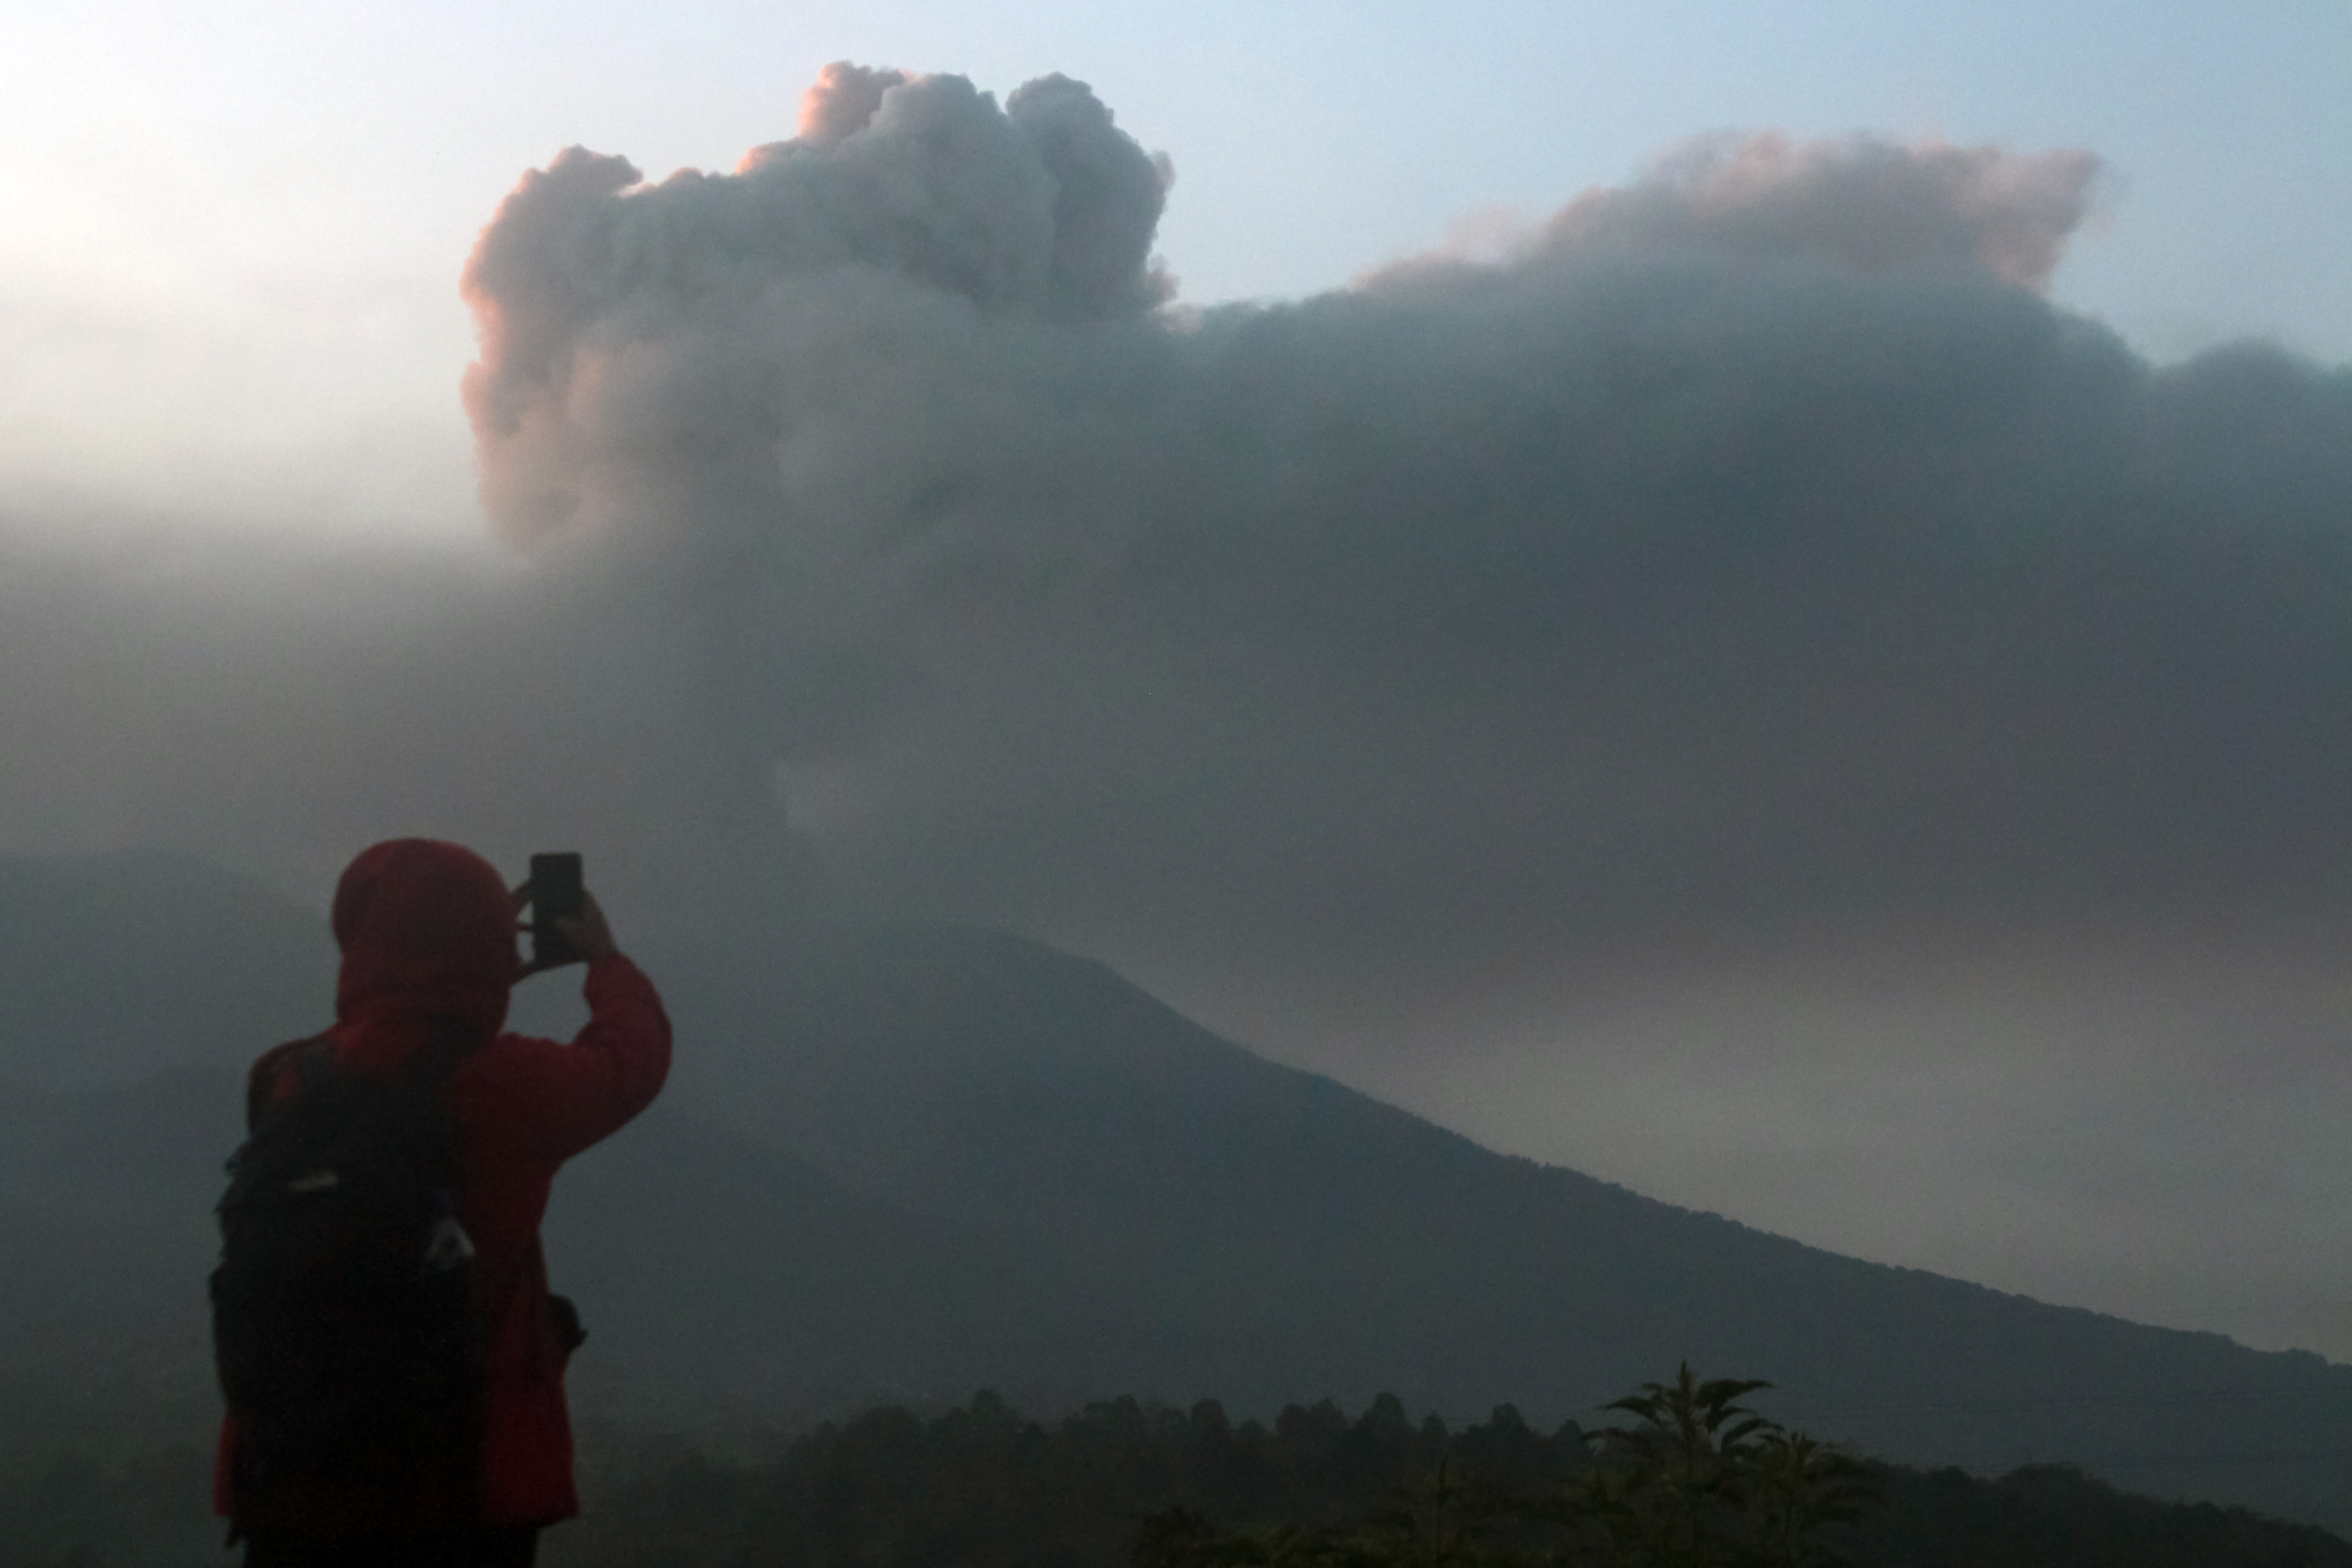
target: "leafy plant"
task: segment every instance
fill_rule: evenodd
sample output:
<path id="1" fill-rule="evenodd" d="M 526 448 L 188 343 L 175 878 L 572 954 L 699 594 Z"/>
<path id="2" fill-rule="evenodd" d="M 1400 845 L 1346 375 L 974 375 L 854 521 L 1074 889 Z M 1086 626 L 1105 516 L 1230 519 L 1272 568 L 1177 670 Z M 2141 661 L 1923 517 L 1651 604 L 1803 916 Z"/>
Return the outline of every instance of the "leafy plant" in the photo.
<path id="1" fill-rule="evenodd" d="M 1608 1427 L 1597 1435 L 1604 1458 L 1599 1468 L 1569 1482 L 1562 1518 L 1581 1516 L 1599 1526 L 1607 1542 L 1608 1562 L 1643 1568 L 1705 1568 L 1740 1562 L 1748 1529 L 1745 1515 L 1760 1436 L 1778 1428 L 1738 1401 L 1771 1385 L 1759 1380 L 1698 1379 L 1685 1362 L 1672 1384 L 1646 1383 L 1642 1391 L 1603 1407 L 1639 1417 L 1634 1426 Z"/>
<path id="2" fill-rule="evenodd" d="M 1801 1432 L 1772 1431 L 1759 1435 L 1748 1458 L 1752 1560 L 1762 1568 L 1823 1568 L 1843 1561 L 1818 1541 L 1817 1532 L 1828 1525 L 1854 1522 L 1881 1500 L 1876 1479 L 1859 1461 Z"/>
<path id="3" fill-rule="evenodd" d="M 1199 1511 L 1184 1507 L 1148 1516 L 1136 1542 L 1136 1568 L 1822 1568 L 1838 1561 L 1818 1539 L 1824 1527 L 1857 1519 L 1874 1497 L 1870 1476 L 1858 1463 L 1804 1434 L 1786 1432 L 1740 1402 L 1770 1385 L 1755 1380 L 1700 1380 L 1685 1363 L 1672 1382 L 1651 1384 L 1604 1408 L 1636 1419 L 1593 1434 L 1593 1459 L 1540 1495 L 1511 1497 L 1484 1493 L 1447 1460 L 1425 1481 L 1395 1492 L 1392 1505 L 1354 1529 L 1280 1527 L 1217 1533 Z"/>

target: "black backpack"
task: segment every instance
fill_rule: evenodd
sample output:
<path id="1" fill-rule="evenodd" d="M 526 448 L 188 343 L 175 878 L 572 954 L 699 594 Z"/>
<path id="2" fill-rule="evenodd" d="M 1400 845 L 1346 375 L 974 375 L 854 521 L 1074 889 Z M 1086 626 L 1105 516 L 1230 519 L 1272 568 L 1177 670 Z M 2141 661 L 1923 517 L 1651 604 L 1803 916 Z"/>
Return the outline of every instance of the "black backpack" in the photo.
<path id="1" fill-rule="evenodd" d="M 229 1185 L 218 1206 L 224 1247 L 210 1282 L 216 1364 L 235 1429 L 231 1500 L 236 1524 L 383 1529 L 469 1523 L 475 1512 L 486 1333 L 471 1243 L 454 1216 L 458 1168 L 457 1133 L 436 1098 L 467 1041 L 438 1043 L 396 1075 L 352 1072 L 323 1038 L 287 1048 L 300 1082 L 292 1097 L 273 1103 L 259 1074 L 247 1097 L 248 1137 L 228 1162 Z"/>

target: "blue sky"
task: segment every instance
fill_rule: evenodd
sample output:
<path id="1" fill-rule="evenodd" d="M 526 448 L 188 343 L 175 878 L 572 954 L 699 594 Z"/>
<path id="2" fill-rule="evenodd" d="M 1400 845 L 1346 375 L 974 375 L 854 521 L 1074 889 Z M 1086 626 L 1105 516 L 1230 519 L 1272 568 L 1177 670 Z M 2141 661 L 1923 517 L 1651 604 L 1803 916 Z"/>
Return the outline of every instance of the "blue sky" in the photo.
<path id="1" fill-rule="evenodd" d="M 1853 4 L 1231 4 L 1166 6 L 817 0 L 788 5 L 244 4 L 199 8 L 100 1 L 68 8 L 16 7 L 0 21 L 0 55 L 15 66 L 0 117 L 11 152 L 0 172 L 0 480 L 26 495 L 471 529 L 465 436 L 452 389 L 470 346 L 454 281 L 471 238 L 520 172 L 572 141 L 627 155 L 656 177 L 677 166 L 729 167 L 746 146 L 790 134 L 799 92 L 831 58 L 963 73 L 998 93 L 1051 69 L 1087 78 L 1145 145 L 1171 155 L 1179 175 L 1160 244 L 1190 301 L 1297 295 L 1331 287 L 1497 208 L 1536 217 L 1591 183 L 1618 182 L 1677 139 L 1728 127 L 2088 148 L 2108 162 L 2103 215 L 2058 274 L 2053 293 L 2166 360 L 2241 335 L 2263 335 L 2327 361 L 2352 360 L 2351 9 L 2331 0 L 2241 6 L 2095 4 L 1898 7 Z"/>
<path id="2" fill-rule="evenodd" d="M 447 253 L 521 168 L 575 141 L 631 156 L 650 172 L 728 165 L 744 146 L 787 133 L 799 90 L 831 58 L 963 73 L 999 91 L 1053 68 L 1088 79 L 1147 144 L 1171 152 L 1184 178 L 1163 235 L 1195 298 L 1306 293 L 1437 236 L 1452 216 L 1493 203 L 1545 210 L 1590 183 L 1615 181 L 1666 142 L 1709 129 L 1771 127 L 2089 148 L 2114 166 L 2114 225 L 2073 267 L 2069 292 L 2088 308 L 2275 333 L 2327 358 L 2352 357 L 2352 180 L 2351 9 L 2323 0 L 2252 6 L 1998 4 L 1936 8 L 1857 5 L 1198 4 L 1183 7 L 902 3 L 652 6 L 251 4 L 206 11 L 99 4 L 40 30 L 12 24 L 12 57 L 63 68 L 11 111 L 21 168 L 8 179 L 89 185 L 98 203 L 236 186 L 214 246 L 289 247 L 298 265 L 362 250 L 400 269 L 455 268 Z M 307 223 L 271 209 L 278 193 L 320 204 Z"/>

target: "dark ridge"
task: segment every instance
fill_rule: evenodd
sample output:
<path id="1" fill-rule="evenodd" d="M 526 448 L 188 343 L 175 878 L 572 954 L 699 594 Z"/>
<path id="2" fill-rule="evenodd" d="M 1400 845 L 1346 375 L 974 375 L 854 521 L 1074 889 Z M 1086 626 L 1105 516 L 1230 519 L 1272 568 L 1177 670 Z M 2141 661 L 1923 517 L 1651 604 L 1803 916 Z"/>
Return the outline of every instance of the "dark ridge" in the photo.
<path id="1" fill-rule="evenodd" d="M 1509 1402 L 1539 1424 L 1572 1419 L 1681 1359 L 1773 1381 L 1777 1416 L 1899 1463 L 1990 1470 L 2061 1461 L 2134 1490 L 2352 1526 L 2352 1368 L 2030 1301 L 1922 1272 L 1871 1265 L 1491 1151 L 1325 1079 L 1273 1065 L 1187 1021 L 1104 968 L 1013 937 L 950 926 L 725 934 L 648 918 L 643 948 L 680 1025 L 679 1071 L 661 1106 L 565 1174 L 547 1229 L 554 1281 L 581 1301 L 593 1335 L 574 1369 L 575 1406 L 590 1417 L 699 1432 L 798 1427 L 882 1400 L 939 1408 L 991 1386 L 1050 1416 L 1125 1390 L 1179 1407 L 1210 1395 L 1261 1418 L 1308 1393 L 1358 1405 L 1383 1388 L 1458 1422 Z M 315 917 L 193 862 L 125 856 L 96 862 L 0 862 L 0 933 L 66 925 L 24 997 L 0 988 L 0 1054 L 17 1087 L 0 1100 L 0 1379 L 132 1392 L 185 1411 L 208 1400 L 204 1295 L 221 1158 L 236 1139 L 236 1064 L 265 1046 L 325 1022 L 327 942 Z"/>

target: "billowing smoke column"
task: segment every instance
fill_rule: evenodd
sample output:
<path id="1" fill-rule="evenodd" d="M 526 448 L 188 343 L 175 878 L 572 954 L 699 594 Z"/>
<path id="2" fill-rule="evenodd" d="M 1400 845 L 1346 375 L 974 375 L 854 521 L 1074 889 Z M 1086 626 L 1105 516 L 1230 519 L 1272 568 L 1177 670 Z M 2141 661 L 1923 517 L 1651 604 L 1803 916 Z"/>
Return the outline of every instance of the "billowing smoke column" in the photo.
<path id="1" fill-rule="evenodd" d="M 1803 147 L 1769 132 L 1742 139 L 1714 138 L 1692 143 L 1660 163 L 1644 183 L 1627 190 L 1592 190 L 1569 204 L 1543 228 L 1542 244 L 1554 252 L 1609 245 L 1635 250 L 1693 247 L 1758 257 L 1813 257 L 1879 272 L 1974 265 L 2019 286 L 2043 286 L 2085 213 L 2097 160 L 2076 151 L 2022 157 L 1989 147 L 1895 146 L 1860 137 Z"/>
<path id="2" fill-rule="evenodd" d="M 915 904 L 1016 921 L 1097 946 L 1225 945 L 1235 962 L 1376 968 L 1797 919 L 1875 919 L 1893 909 L 2319 897 L 2351 809 L 2352 400 L 2345 377 L 2249 348 L 2160 372 L 2037 294 L 2085 213 L 2097 168 L 2088 155 L 1757 137 L 1686 147 L 1628 188 L 1585 193 L 1496 263 L 1426 256 L 1297 305 L 1181 310 L 1149 257 L 1170 176 L 1080 84 L 1048 77 L 996 103 L 961 79 L 834 67 L 809 97 L 798 139 L 756 149 L 735 172 L 642 183 L 627 162 L 573 150 L 524 180 L 486 232 L 465 277 L 483 344 L 467 387 L 492 515 L 523 546 L 629 564 L 691 612 L 733 759 L 866 886 Z"/>
<path id="3" fill-rule="evenodd" d="M 648 466 L 689 487 L 696 476 L 674 470 L 746 453 L 764 461 L 819 389 L 807 383 L 835 329 L 870 330 L 866 347 L 887 356 L 892 317 L 911 309 L 936 331 L 964 312 L 1061 324 L 1133 317 L 1163 300 L 1170 288 L 1147 263 L 1170 172 L 1119 130 L 1086 86 L 1055 75 L 1023 86 L 1001 108 L 961 77 L 905 78 L 837 63 L 805 97 L 799 138 L 752 149 L 731 176 L 685 171 L 648 188 L 627 160 L 572 149 L 525 179 L 485 233 L 462 283 L 480 323 L 482 359 L 465 381 L 465 399 L 484 453 L 487 498 L 500 526 L 526 544 L 583 526 L 642 491 Z"/>
<path id="4" fill-rule="evenodd" d="M 1527 230 L 1496 259 L 1424 256 L 1296 304 L 1185 309 L 1150 259 L 1169 175 L 1082 86 L 1050 78 L 996 103 L 961 80 L 835 67 L 809 97 L 797 139 L 648 187 L 624 161 L 572 151 L 522 181 L 466 270 L 482 353 L 467 386 L 490 513 L 524 563 L 223 542 L 86 546 L 0 529 L 0 818 L 16 850 L 168 842 L 260 869 L 315 899 L 358 843 L 418 831 L 468 840 L 518 868 L 533 849 L 580 847 L 632 932 L 750 974 L 834 877 L 867 902 L 1016 925 L 1118 962 L 1214 1024 L 1517 1146 L 1818 1239 L 2041 1290 L 2020 1250 L 2100 1248 L 2109 1284 L 2053 1293 L 2214 1323 L 2251 1299 L 2343 1301 L 2339 1164 L 2352 780 L 2352 375 L 2247 344 L 2158 370 L 2042 295 L 2096 184 L 2087 155 L 1758 137 L 1702 141 Z M 1986 930 L 2001 955 L 1954 985 L 1940 966 Z M 2137 1283 L 2165 1266 L 2191 1283 L 2164 1307 Z"/>

